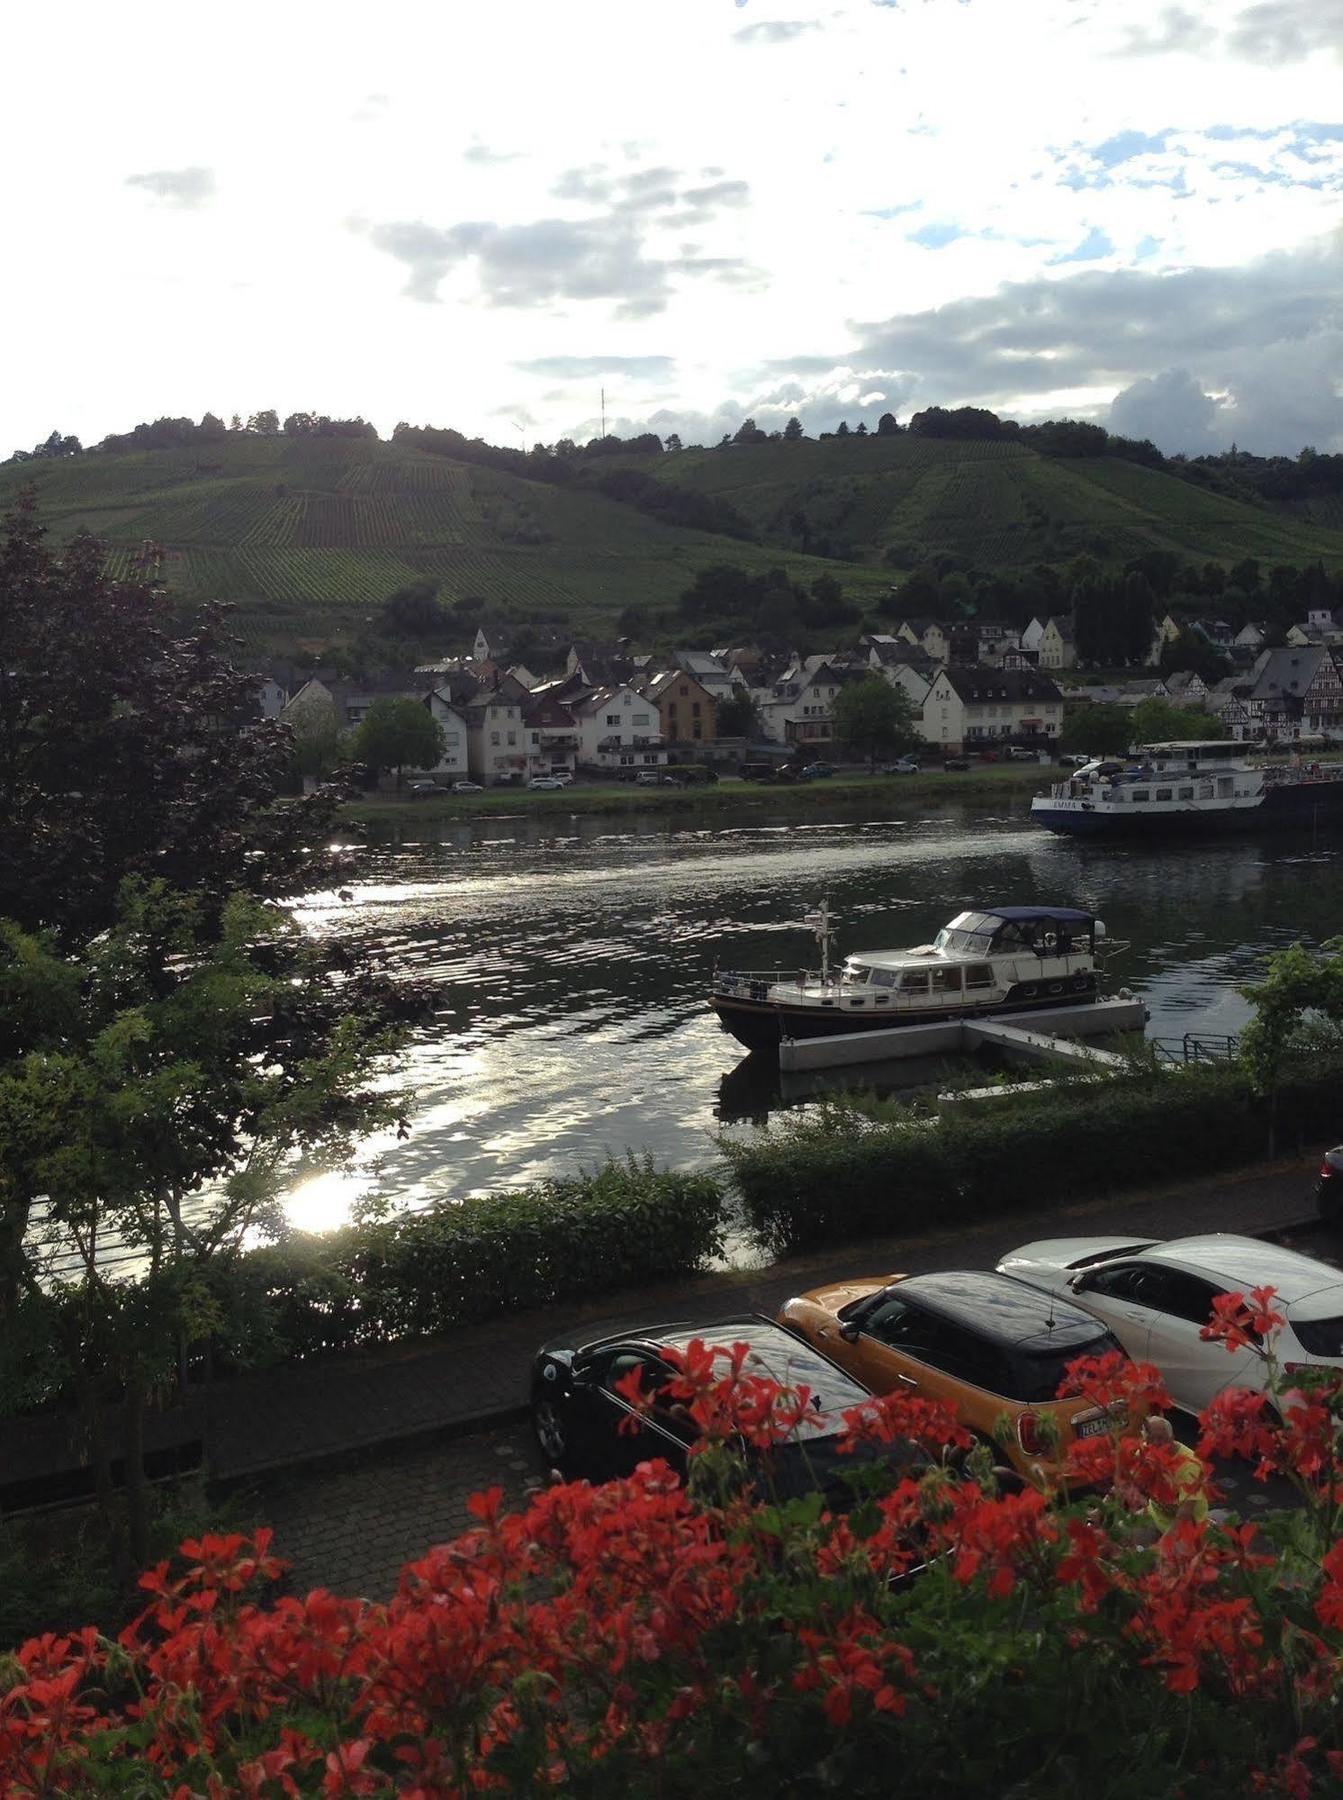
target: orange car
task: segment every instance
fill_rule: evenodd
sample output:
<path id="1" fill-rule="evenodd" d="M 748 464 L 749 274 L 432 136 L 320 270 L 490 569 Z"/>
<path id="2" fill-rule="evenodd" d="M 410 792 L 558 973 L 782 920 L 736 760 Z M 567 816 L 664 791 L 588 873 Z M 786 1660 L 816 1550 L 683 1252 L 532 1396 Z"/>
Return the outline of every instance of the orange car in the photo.
<path id="1" fill-rule="evenodd" d="M 1064 1301 L 992 1271 L 957 1271 L 921 1275 L 858 1279 L 828 1285 L 788 1301 L 778 1315 L 780 1322 L 794 1328 L 877 1394 L 901 1387 L 952 1406 L 961 1425 L 1006 1455 L 1015 1470 L 1038 1486 L 1048 1485 L 1073 1438 L 1103 1435 L 1123 1422 L 1077 1398 L 1056 1398 L 1067 1364 L 1077 1357 L 1122 1350 L 1117 1340 L 1095 1317 Z"/>

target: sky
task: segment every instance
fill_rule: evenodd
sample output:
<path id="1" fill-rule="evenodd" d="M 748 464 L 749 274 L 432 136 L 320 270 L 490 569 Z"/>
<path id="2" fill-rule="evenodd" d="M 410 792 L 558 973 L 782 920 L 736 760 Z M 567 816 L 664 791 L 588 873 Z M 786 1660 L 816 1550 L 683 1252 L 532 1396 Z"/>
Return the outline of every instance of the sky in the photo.
<path id="1" fill-rule="evenodd" d="M 798 414 L 809 432 L 934 405 L 985 405 L 1013 418 L 1087 417 L 1171 451 L 1343 449 L 1343 0 L 473 0 L 235 0 L 227 7 L 58 0 L 8 12 L 0 90 L 8 238 L 0 456 L 62 430 L 89 442 L 157 415 L 309 410 L 371 419 L 385 435 L 400 419 L 518 444 L 597 434 L 605 389 L 607 429 L 713 443 L 749 416 L 767 430 Z"/>

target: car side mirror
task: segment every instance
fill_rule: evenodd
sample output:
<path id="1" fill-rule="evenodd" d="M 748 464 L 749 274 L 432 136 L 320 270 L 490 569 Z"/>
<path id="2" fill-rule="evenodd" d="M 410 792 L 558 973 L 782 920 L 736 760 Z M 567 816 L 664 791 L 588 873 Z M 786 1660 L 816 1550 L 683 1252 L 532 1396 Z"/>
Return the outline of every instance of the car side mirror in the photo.
<path id="1" fill-rule="evenodd" d="M 847 1320 L 840 1324 L 838 1334 L 845 1342 L 856 1343 L 861 1335 L 861 1327 L 855 1321 Z"/>
<path id="2" fill-rule="evenodd" d="M 1084 1272 L 1071 1277 L 1067 1283 L 1068 1289 L 1074 1293 L 1084 1293 L 1091 1284 L 1088 1275 Z"/>

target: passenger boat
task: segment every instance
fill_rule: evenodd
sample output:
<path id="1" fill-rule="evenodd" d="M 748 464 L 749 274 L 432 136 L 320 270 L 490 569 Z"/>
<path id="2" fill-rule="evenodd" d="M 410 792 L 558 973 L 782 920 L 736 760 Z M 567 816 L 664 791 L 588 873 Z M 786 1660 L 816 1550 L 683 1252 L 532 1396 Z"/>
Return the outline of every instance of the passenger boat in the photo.
<path id="1" fill-rule="evenodd" d="M 832 970 L 833 916 L 825 903 L 804 921 L 821 943 L 821 969 L 814 971 L 714 971 L 710 1002 L 723 1026 L 750 1049 L 775 1048 L 782 1037 L 802 1038 L 1094 1002 L 1105 957 L 1124 947 L 1107 939 L 1104 923 L 1089 913 L 1073 909 L 1028 907 L 987 908 L 960 913 L 930 943 L 904 950 L 856 952 Z"/>
<path id="2" fill-rule="evenodd" d="M 1179 838 L 1254 829 L 1310 829 L 1343 823 L 1343 765 L 1296 761 L 1290 765 L 1252 761 L 1248 746 L 1233 741 L 1178 740 L 1142 745 L 1127 759 L 1096 759 L 1031 801 L 1032 819 L 1053 832 L 1070 835 Z"/>

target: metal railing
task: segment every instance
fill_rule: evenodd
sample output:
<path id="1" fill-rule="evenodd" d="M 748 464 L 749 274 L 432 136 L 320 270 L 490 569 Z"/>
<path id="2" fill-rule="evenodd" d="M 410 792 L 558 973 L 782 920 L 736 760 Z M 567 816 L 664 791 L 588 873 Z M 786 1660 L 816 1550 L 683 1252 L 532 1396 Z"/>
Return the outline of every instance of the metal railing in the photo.
<path id="1" fill-rule="evenodd" d="M 1187 1033 L 1180 1037 L 1155 1037 L 1149 1041 L 1155 1055 L 1159 1061 L 1182 1065 L 1227 1061 L 1238 1053 L 1240 1039 L 1234 1035 Z"/>

